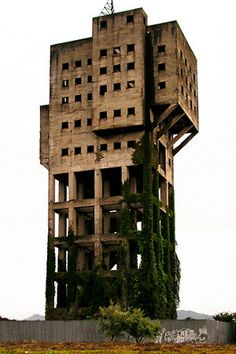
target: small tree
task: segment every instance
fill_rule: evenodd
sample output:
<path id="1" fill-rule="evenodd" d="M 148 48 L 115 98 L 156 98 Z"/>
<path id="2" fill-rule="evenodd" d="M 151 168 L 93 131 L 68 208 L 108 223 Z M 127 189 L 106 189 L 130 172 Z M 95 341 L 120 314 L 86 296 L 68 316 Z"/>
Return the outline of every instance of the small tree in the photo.
<path id="1" fill-rule="evenodd" d="M 218 321 L 228 322 L 232 322 L 236 321 L 236 311 L 235 313 L 227 312 L 221 312 L 221 313 L 214 315 L 213 318 Z"/>
<path id="2" fill-rule="evenodd" d="M 148 317 L 144 317 L 144 312 L 140 309 L 136 309 L 125 311 L 122 310 L 119 304 L 115 304 L 115 305 L 111 302 L 108 308 L 100 307 L 100 325 L 103 332 L 113 340 L 122 334 L 126 333 L 129 337 L 133 337 L 137 343 L 140 343 L 145 337 L 153 339 L 157 336 L 160 331 L 160 322 L 157 320 L 152 320 Z"/>

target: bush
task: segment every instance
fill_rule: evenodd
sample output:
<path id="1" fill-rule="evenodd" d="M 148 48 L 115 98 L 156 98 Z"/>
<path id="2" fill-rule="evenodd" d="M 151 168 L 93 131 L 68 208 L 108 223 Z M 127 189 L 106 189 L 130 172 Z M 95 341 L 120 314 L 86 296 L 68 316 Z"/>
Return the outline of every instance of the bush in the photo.
<path id="1" fill-rule="evenodd" d="M 113 340 L 122 334 L 126 333 L 129 337 L 133 337 L 137 343 L 141 342 L 144 337 L 148 338 L 153 339 L 157 336 L 160 331 L 160 322 L 157 320 L 152 320 L 148 317 L 144 317 L 144 312 L 140 309 L 136 309 L 125 311 L 122 310 L 119 304 L 110 303 L 109 307 L 105 308 L 100 306 L 100 325 L 103 332 Z"/>
<path id="2" fill-rule="evenodd" d="M 227 312 L 221 312 L 221 313 L 214 315 L 213 318 L 218 321 L 229 322 L 235 322 L 236 320 L 236 311 L 235 313 Z"/>

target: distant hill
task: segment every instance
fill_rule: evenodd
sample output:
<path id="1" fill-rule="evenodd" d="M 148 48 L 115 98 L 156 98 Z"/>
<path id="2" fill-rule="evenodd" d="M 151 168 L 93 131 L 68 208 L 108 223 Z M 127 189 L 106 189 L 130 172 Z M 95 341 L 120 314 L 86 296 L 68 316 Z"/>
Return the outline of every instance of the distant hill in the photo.
<path id="1" fill-rule="evenodd" d="M 186 319 L 196 319 L 201 320 L 212 319 L 212 316 L 206 314 L 194 312 L 194 311 L 179 310 L 178 312 L 177 310 L 177 319 L 183 320 Z"/>
<path id="2" fill-rule="evenodd" d="M 29 317 L 24 319 L 26 321 L 43 321 L 45 320 L 45 316 L 37 314 L 35 314 Z"/>

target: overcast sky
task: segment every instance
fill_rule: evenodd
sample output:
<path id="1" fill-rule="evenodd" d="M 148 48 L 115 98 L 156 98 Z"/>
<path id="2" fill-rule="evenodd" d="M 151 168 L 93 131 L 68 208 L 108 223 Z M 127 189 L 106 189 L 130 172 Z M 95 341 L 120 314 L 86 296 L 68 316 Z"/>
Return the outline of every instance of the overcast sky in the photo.
<path id="1" fill-rule="evenodd" d="M 175 163 L 176 213 L 176 234 L 178 245 L 178 254 L 181 262 L 182 274 L 180 297 L 180 309 L 190 310 L 212 314 L 223 311 L 236 311 L 235 297 L 236 291 L 236 173 L 235 144 L 236 122 L 235 106 L 236 96 L 235 0 L 211 0 L 205 1 L 177 0 L 114 0 L 115 12 L 141 7 L 147 12 L 149 25 L 173 20 L 177 20 L 198 60 L 200 132 L 187 146 L 176 155 Z M 0 316 L 18 319 L 23 319 L 35 313 L 44 314 L 47 224 L 47 170 L 39 164 L 39 106 L 49 102 L 49 50 L 51 44 L 74 40 L 91 36 L 92 26 L 92 17 L 98 16 L 105 4 L 105 0 L 88 1 L 70 0 L 8 0 L 1 3 L 0 20 L 1 53 L 0 57 L 1 83 L 0 87 L 1 117 L 0 142 L 1 181 L 0 214 Z"/>

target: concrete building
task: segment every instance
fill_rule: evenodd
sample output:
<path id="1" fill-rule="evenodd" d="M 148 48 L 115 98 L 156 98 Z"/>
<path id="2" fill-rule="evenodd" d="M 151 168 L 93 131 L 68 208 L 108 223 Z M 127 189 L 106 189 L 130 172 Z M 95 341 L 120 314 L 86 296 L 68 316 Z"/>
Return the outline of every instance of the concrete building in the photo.
<path id="1" fill-rule="evenodd" d="M 55 269 L 51 270 L 51 278 L 47 284 L 47 292 L 50 283 L 56 294 L 54 300 L 52 293 L 47 300 L 47 305 L 54 314 L 51 318 L 56 318 L 55 310 L 68 308 L 68 277 L 70 265 L 70 229 L 73 235 L 72 239 L 75 261 L 74 275 L 79 279 L 80 275 L 90 272 L 100 267 L 100 272 L 105 274 L 112 273 L 111 277 L 122 268 L 119 258 L 119 249 L 121 242 L 122 185 L 128 180 L 129 194 L 141 194 L 143 190 L 143 166 L 133 160 L 134 152 L 144 134 L 148 119 L 152 127 L 152 139 L 154 146 L 158 147 L 158 162 L 157 169 L 159 178 L 158 195 L 160 202 L 160 215 L 165 214 L 170 206 L 170 195 L 173 190 L 173 157 L 198 131 L 198 107 L 197 62 L 193 53 L 176 21 L 148 26 L 148 20 L 143 8 L 92 18 L 92 37 L 51 46 L 50 63 L 50 103 L 40 108 L 40 163 L 48 169 L 48 217 L 49 243 L 56 259 Z M 135 238 L 127 238 L 129 247 L 128 268 L 138 269 L 142 253 Z M 134 229 L 142 230 L 143 204 L 137 202 L 129 206 Z M 74 304 L 78 307 L 89 307 L 78 300 L 81 287 L 75 280 Z"/>

